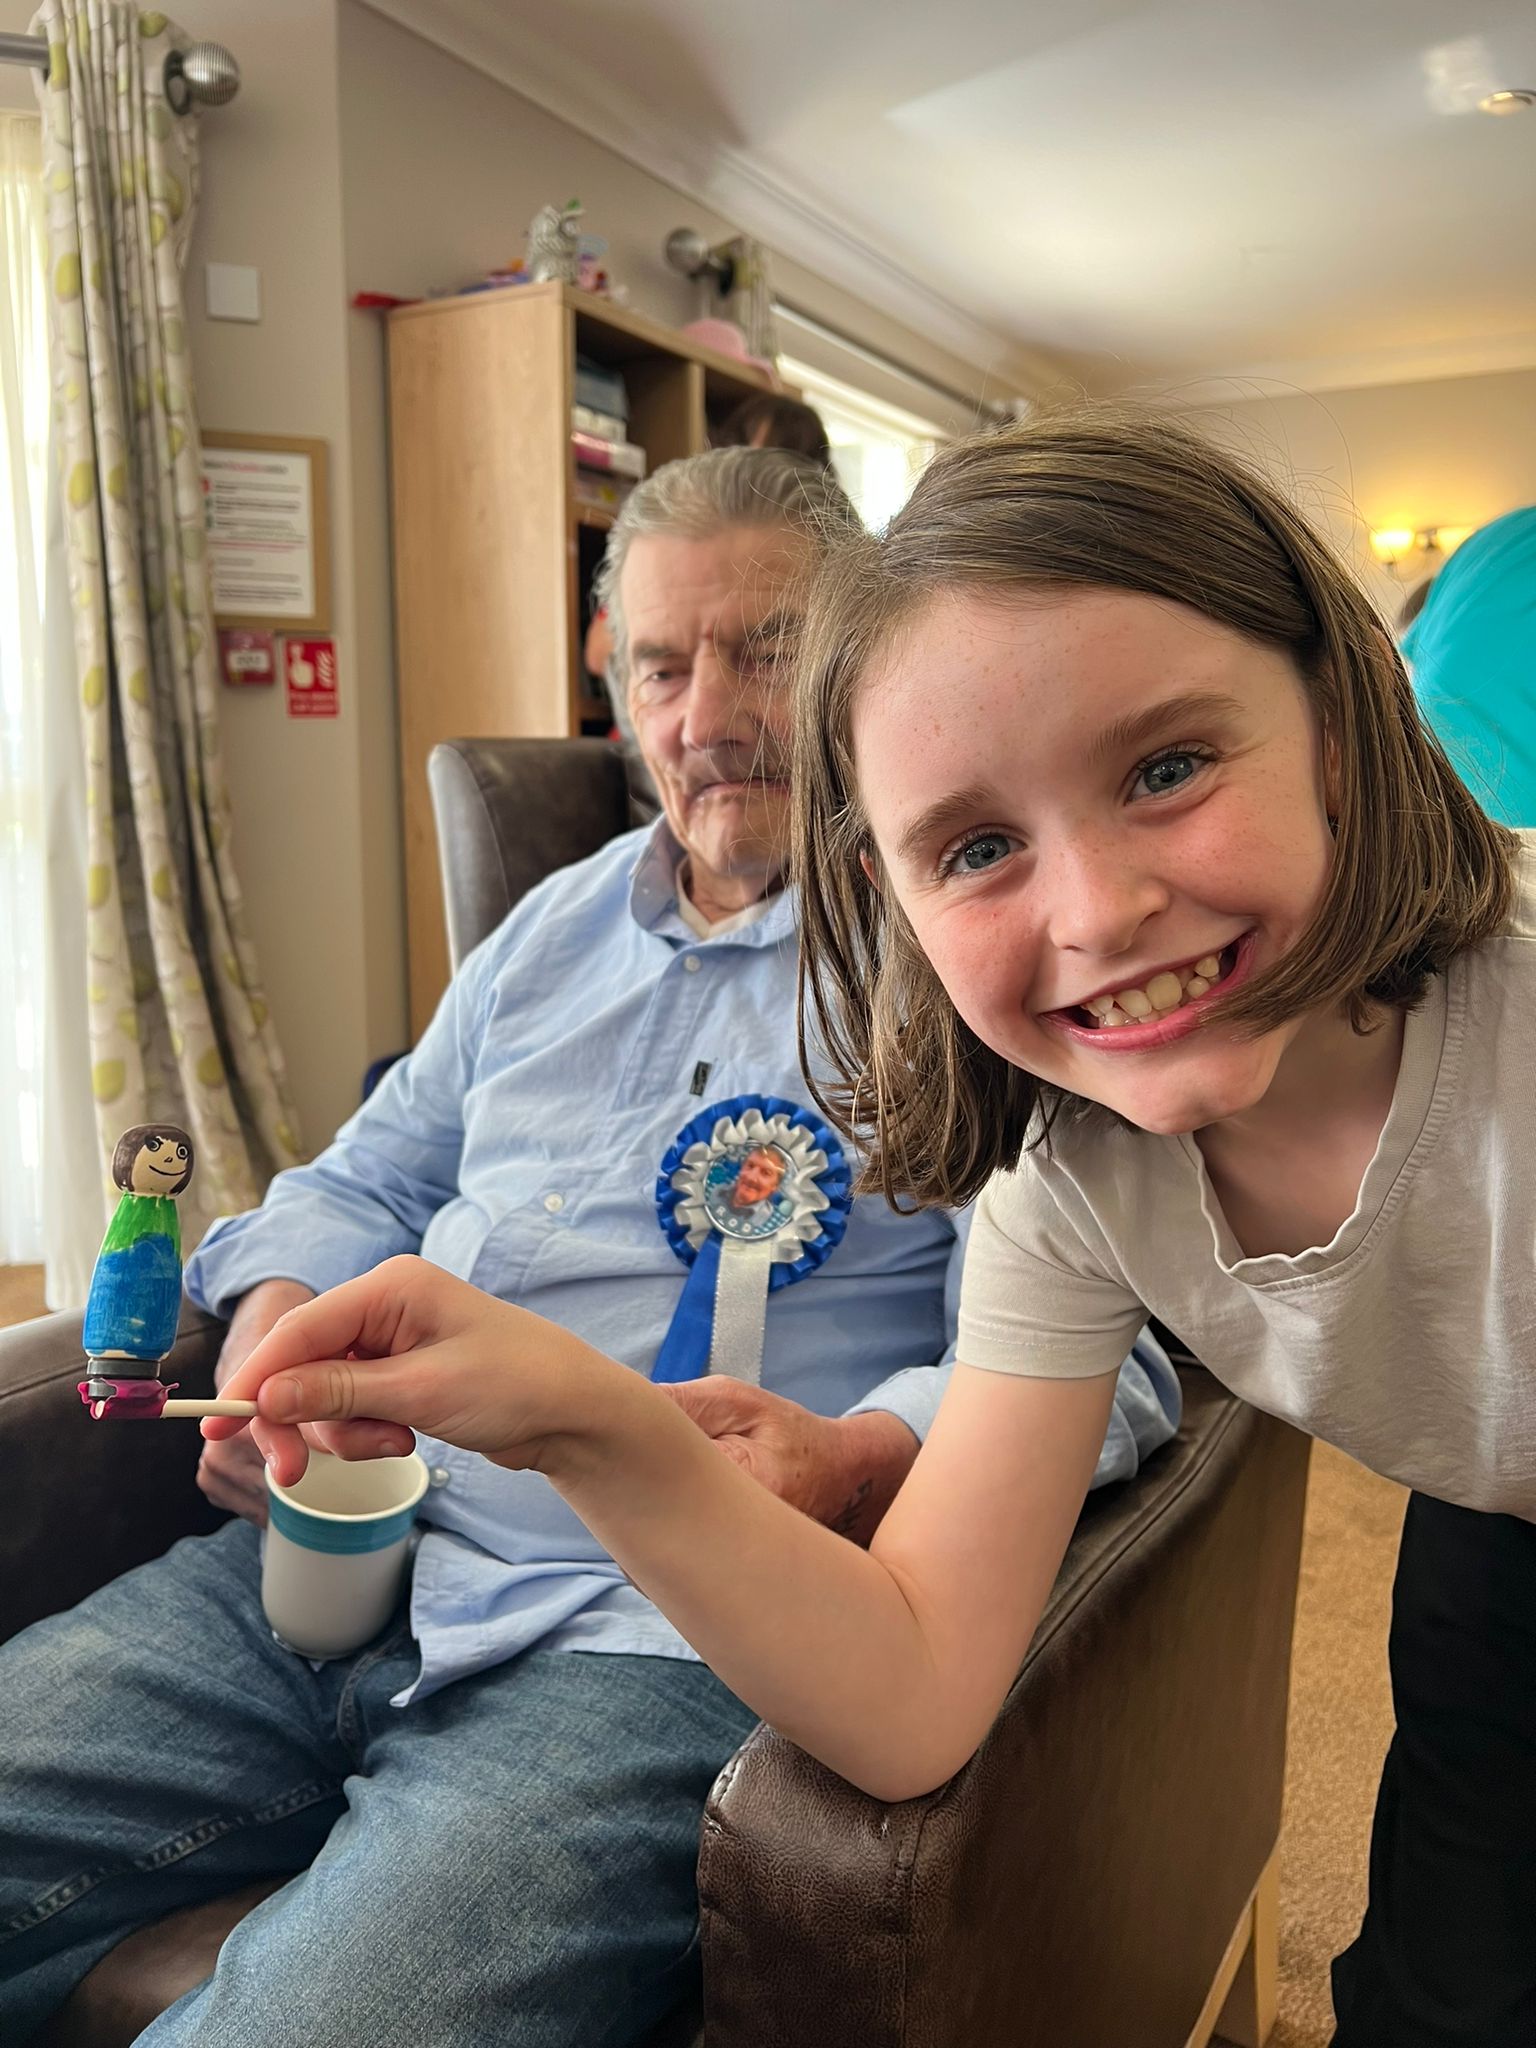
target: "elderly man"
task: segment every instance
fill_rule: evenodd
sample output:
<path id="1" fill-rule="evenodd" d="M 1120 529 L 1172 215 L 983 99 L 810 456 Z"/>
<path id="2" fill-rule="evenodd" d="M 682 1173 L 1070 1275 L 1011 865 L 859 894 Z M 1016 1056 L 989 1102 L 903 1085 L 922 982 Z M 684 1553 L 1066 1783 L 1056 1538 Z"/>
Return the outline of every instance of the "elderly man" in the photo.
<path id="1" fill-rule="evenodd" d="M 419 2042 L 578 2048 L 636 2042 L 691 1984 L 697 1830 L 708 1787 L 754 1719 L 619 1571 L 542 1479 L 423 1442 L 434 1475 L 407 1608 L 360 1654 L 314 1666 L 274 1642 L 258 1601 L 259 1464 L 246 1437 L 205 1449 L 201 1483 L 241 1518 L 119 1581 L 0 1652 L 0 2032 L 19 2045 L 92 1963 L 135 1926 L 268 1874 L 292 1879 L 229 1937 L 214 1975 L 150 2027 L 145 2042 L 260 2048 Z M 807 1513 L 865 1541 L 902 1480 L 942 1393 L 959 1231 L 953 1219 L 856 1201 L 840 1230 L 811 1205 L 815 1268 L 761 1298 L 761 1381 L 684 1377 L 708 1356 L 679 1338 L 685 1257 L 657 1172 L 682 1131 L 766 1097 L 799 1115 L 810 1099 L 795 1060 L 795 908 L 783 886 L 788 710 L 780 676 L 795 624 L 794 587 L 824 525 L 852 514 L 818 466 L 784 453 L 728 450 L 667 467 L 634 493 L 614 531 L 604 579 L 632 727 L 660 794 L 663 818 L 536 889 L 459 970 L 428 1032 L 313 1165 L 280 1176 L 260 1210 L 215 1226 L 187 1268 L 193 1297 L 230 1320 L 221 1380 L 287 1307 L 407 1249 L 566 1324 L 636 1370 L 682 1379 L 674 1394 L 730 1454 Z M 1146 1338 L 1126 1366 L 1100 1477 L 1124 1477 L 1176 1423 L 1177 1381 Z M 811 1154 L 779 1128 L 776 1183 Z M 777 1188 L 751 1203 L 777 1229 Z"/>

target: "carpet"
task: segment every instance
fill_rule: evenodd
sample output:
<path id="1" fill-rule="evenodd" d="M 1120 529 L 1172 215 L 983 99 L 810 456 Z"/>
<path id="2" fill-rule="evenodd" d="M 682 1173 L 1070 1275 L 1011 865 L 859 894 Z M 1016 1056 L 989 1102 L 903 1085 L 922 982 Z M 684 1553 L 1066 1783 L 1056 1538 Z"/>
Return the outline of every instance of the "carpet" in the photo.
<path id="1" fill-rule="evenodd" d="M 1393 1726 L 1386 1658 L 1392 1576 L 1407 1493 L 1326 1445 L 1316 1444 L 1312 1456 L 1293 1656 L 1285 1800 L 1281 1835 L 1279 2013 L 1269 2048 L 1326 2048 L 1333 2030 L 1328 1966 L 1357 1933 L 1366 1898 L 1369 1828 L 1380 1770 Z"/>

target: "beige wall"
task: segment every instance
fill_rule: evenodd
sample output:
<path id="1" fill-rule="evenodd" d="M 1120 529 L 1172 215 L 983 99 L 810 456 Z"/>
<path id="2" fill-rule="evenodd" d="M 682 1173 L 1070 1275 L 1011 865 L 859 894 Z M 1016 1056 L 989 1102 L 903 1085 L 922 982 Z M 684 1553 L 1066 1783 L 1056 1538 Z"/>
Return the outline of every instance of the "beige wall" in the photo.
<path id="1" fill-rule="evenodd" d="M 389 680 L 362 672 L 354 625 L 350 393 L 348 379 L 335 8 L 332 0 L 197 0 L 196 33 L 229 45 L 243 70 L 236 101 L 201 117 L 204 180 L 186 287 L 202 422 L 208 427 L 322 438 L 330 449 L 334 629 L 339 662 L 339 716 L 334 720 L 292 720 L 281 689 L 222 691 L 222 731 L 236 815 L 235 854 L 251 923 L 309 1146 L 317 1149 L 355 1102 L 367 1059 L 402 1043 L 403 1016 L 397 880 L 365 858 L 365 827 L 377 795 L 365 774 L 366 736 L 390 702 Z M 261 273 L 262 320 L 250 326 L 205 317 L 203 265 L 209 260 L 255 265 Z"/>
<path id="2" fill-rule="evenodd" d="M 1353 389 L 1313 395 L 1289 394 L 1200 409 L 1194 414 L 1276 470 L 1347 555 L 1386 614 L 1392 616 L 1418 573 L 1408 570 L 1396 581 L 1371 556 L 1367 536 L 1370 529 L 1476 526 L 1519 506 L 1536 502 L 1536 369 L 1497 374 Z"/>

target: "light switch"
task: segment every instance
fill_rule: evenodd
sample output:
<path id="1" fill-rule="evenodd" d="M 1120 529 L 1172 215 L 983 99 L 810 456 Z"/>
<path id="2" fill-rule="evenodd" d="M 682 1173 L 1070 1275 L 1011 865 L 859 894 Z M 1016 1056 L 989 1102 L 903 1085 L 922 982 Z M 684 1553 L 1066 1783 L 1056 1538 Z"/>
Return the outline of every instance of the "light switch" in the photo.
<path id="1" fill-rule="evenodd" d="M 256 267 L 210 262 L 205 265 L 206 310 L 208 318 L 246 322 L 260 322 L 260 276 Z"/>

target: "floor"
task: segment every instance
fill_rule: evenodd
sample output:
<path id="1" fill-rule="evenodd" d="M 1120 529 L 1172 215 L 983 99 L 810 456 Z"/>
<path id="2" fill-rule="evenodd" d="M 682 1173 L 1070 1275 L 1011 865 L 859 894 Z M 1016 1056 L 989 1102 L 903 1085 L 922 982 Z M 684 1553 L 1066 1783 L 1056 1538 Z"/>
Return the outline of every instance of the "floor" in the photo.
<path id="1" fill-rule="evenodd" d="M 1379 1770 L 1392 1727 L 1385 1661 L 1392 1570 L 1406 1494 L 1325 1446 L 1314 1447 L 1296 1629 L 1289 1725 L 1289 1764 L 1281 1850 L 1280 2016 L 1269 2048 L 1327 2048 L 1332 2027 L 1328 1982 L 1329 1960 L 1352 1938 L 1363 1908 L 1369 1824 Z M 0 1267 L 0 1327 L 44 1312 L 41 1269 Z"/>
<path id="2" fill-rule="evenodd" d="M 1365 1899 L 1369 1827 L 1379 1773 L 1393 1725 L 1385 1659 L 1391 1582 L 1407 1493 L 1325 1445 L 1313 1449 L 1293 1660 L 1286 1795 L 1281 1841 L 1279 2018 L 1270 2048 L 1326 2048 L 1332 2033 L 1328 1964 L 1356 1933 Z"/>
<path id="3" fill-rule="evenodd" d="M 0 1265 L 0 1328 L 46 1313 L 43 1291 L 43 1269 L 35 1266 L 11 1267 Z"/>

